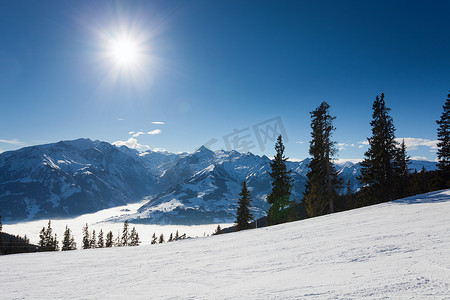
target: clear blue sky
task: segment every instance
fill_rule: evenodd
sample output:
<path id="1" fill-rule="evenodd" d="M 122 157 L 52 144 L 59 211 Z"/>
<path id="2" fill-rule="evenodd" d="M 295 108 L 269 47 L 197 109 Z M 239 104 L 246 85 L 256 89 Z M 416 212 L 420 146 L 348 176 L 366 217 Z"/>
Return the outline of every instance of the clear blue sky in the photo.
<path id="1" fill-rule="evenodd" d="M 339 158 L 362 158 L 366 146 L 361 144 L 370 134 L 371 105 L 376 95 L 384 92 L 399 138 L 408 138 L 409 155 L 435 160 L 436 123 L 450 86 L 450 1 L 157 1 L 10 1 L 0 3 L 0 151 L 12 150 L 31 145 L 85 137 L 113 142 L 120 141 L 173 151 L 191 151 L 214 138 L 218 141 L 209 147 L 214 150 L 227 147 L 223 137 L 232 139 L 234 130 L 247 130 L 238 134 L 253 146 L 251 152 L 273 156 L 273 144 L 267 142 L 262 149 L 251 126 L 279 117 L 287 135 L 286 151 L 288 156 L 301 159 L 308 156 L 310 112 L 324 100 L 331 104 L 331 113 L 336 116 L 334 138 L 340 145 Z M 140 56 L 133 68 L 118 68 L 114 61 L 105 58 L 110 46 L 109 42 L 119 39 L 122 33 L 128 35 L 138 47 Z M 146 133 L 132 137 L 137 131 Z M 231 148 L 239 148 L 230 141 Z"/>

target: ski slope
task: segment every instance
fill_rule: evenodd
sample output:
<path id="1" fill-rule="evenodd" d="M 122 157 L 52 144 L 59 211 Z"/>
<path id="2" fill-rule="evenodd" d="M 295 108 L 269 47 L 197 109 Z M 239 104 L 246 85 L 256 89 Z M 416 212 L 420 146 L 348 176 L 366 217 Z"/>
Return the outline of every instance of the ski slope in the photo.
<path id="1" fill-rule="evenodd" d="M 345 299 L 351 298 L 450 299 L 450 189 L 403 199 L 393 202 L 276 226 L 223 235 L 193 239 L 158 245 L 147 245 L 131 248 L 114 248 L 52 253 L 21 254 L 0 257 L 0 299 L 144 299 L 167 298 L 198 298 L 265 299 L 270 298 L 315 299 L 322 298 Z"/>

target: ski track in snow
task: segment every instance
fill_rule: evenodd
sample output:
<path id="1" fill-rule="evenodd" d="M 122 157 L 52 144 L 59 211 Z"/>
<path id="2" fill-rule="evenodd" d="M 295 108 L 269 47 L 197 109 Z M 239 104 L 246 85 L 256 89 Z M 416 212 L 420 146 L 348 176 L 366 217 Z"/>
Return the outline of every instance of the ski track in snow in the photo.
<path id="1" fill-rule="evenodd" d="M 203 238 L 199 238 L 158 245 L 49 253 L 20 254 L 0 257 L 0 294 L 2 299 L 152 299 L 156 298 L 259 299 L 349 299 L 360 298 L 377 299 L 390 298 L 413 299 L 450 299 L 450 190 L 446 190 L 408 198 L 393 202 L 266 228 Z"/>

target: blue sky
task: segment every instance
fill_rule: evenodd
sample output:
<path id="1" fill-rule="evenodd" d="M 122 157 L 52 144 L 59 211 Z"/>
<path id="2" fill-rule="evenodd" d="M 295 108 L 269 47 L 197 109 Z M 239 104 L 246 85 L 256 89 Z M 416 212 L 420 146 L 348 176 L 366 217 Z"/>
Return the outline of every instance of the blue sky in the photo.
<path id="1" fill-rule="evenodd" d="M 435 160 L 436 121 L 440 116 L 443 104 L 450 87 L 450 27 L 448 23 L 449 1 L 164 1 L 107 1 L 2 1 L 0 13 L 0 151 L 12 150 L 31 145 L 85 137 L 153 149 L 165 149 L 170 152 L 191 151 L 208 142 L 212 150 L 233 148 L 273 156 L 273 145 L 269 137 L 283 128 L 287 138 L 286 152 L 289 157 L 301 159 L 307 157 L 310 134 L 310 112 L 324 100 L 331 104 L 331 113 L 336 116 L 334 138 L 339 144 L 339 158 L 362 158 L 367 146 L 362 143 L 370 134 L 371 105 L 377 94 L 384 92 L 399 138 L 406 138 L 410 156 Z M 124 35 L 133 40 L 139 54 L 133 66 L 119 66 L 108 54 L 112 43 Z M 258 141 L 254 125 L 263 126 L 268 139 Z"/>

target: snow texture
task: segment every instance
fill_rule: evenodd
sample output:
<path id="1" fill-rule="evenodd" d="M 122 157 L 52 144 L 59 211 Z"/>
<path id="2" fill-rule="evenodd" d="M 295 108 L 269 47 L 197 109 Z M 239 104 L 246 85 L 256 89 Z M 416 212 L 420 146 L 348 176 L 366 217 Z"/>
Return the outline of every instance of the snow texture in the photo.
<path id="1" fill-rule="evenodd" d="M 0 257 L 0 290 L 2 299 L 147 299 L 166 298 L 237 299 L 353 299 L 357 298 L 380 299 L 389 298 L 412 299 L 450 299 L 450 190 L 444 190 L 382 204 L 349 211 L 266 228 L 163 244 L 121 248 L 99 249 L 65 252 L 11 255 Z"/>

